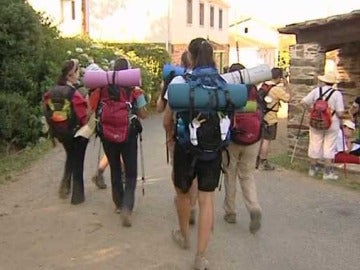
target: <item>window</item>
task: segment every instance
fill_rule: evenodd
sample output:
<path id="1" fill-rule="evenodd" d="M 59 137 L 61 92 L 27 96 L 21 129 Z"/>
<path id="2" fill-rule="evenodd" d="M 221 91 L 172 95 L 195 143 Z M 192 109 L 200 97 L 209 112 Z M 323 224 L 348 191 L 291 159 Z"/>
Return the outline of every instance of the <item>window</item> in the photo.
<path id="1" fill-rule="evenodd" d="M 212 5 L 210 8 L 210 27 L 214 27 L 214 8 Z"/>
<path id="2" fill-rule="evenodd" d="M 204 26 L 204 3 L 200 3 L 199 8 L 199 22 L 200 26 Z"/>
<path id="3" fill-rule="evenodd" d="M 219 29 L 222 29 L 223 25 L 223 10 L 221 9 L 219 9 Z"/>
<path id="4" fill-rule="evenodd" d="M 187 0 L 187 22 L 188 24 L 192 24 L 192 0 Z"/>
<path id="5" fill-rule="evenodd" d="M 75 20 L 76 16 L 74 15 L 76 14 L 75 11 L 75 1 L 71 1 L 71 8 L 72 16 L 72 20 Z"/>

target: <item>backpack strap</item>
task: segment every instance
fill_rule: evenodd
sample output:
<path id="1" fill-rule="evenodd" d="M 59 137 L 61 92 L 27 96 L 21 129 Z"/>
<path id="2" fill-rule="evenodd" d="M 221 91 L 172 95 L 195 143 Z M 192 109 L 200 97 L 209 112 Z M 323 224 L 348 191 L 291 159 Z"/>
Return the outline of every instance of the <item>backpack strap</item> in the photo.
<path id="1" fill-rule="evenodd" d="M 319 90 L 319 95 L 320 93 L 318 100 L 322 100 L 324 96 L 328 93 L 330 94 L 325 98 L 325 100 L 327 103 L 328 101 L 334 92 L 338 90 L 331 88 L 330 88 L 326 91 L 323 93 L 322 92 L 322 88 L 320 85 Z M 332 117 L 336 112 L 335 110 L 331 113 Z"/>

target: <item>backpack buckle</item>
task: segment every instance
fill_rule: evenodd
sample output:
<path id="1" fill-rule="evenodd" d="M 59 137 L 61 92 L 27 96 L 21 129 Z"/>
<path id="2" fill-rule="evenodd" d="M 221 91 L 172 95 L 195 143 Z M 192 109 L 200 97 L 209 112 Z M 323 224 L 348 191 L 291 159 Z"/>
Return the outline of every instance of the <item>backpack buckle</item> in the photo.
<path id="1" fill-rule="evenodd" d="M 131 110 L 132 108 L 132 106 L 131 102 L 125 102 L 128 110 Z"/>

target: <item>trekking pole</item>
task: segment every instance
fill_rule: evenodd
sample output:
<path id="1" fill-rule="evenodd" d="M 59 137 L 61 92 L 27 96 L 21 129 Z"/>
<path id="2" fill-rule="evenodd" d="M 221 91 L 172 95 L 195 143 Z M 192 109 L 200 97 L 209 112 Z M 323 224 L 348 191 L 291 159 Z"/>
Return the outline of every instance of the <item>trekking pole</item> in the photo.
<path id="1" fill-rule="evenodd" d="M 343 150 L 345 153 L 345 136 L 343 127 L 341 127 L 342 134 L 342 138 Z M 347 177 L 347 168 L 346 159 L 344 159 L 344 175 L 346 179 Z"/>
<path id="2" fill-rule="evenodd" d="M 168 140 L 168 136 L 167 132 L 165 132 L 166 136 L 166 159 L 168 165 L 169 163 L 169 155 Z"/>
<path id="3" fill-rule="evenodd" d="M 294 157 L 298 142 L 300 135 L 301 128 L 303 123 L 304 117 L 306 110 L 304 107 L 304 111 L 303 111 L 299 127 L 298 129 L 296 138 L 295 143 L 291 157 L 290 164 L 294 163 L 293 162 Z"/>
<path id="4" fill-rule="evenodd" d="M 144 197 L 145 191 L 144 186 L 145 182 L 145 178 L 144 163 L 143 149 L 142 140 L 143 140 L 142 137 L 142 133 L 139 133 L 139 137 L 140 151 L 141 171 L 142 169 L 142 193 Z"/>
<path id="5" fill-rule="evenodd" d="M 264 139 L 262 137 L 260 143 L 258 153 L 256 158 L 255 169 L 258 169 L 260 164 L 260 156 L 263 143 Z"/>

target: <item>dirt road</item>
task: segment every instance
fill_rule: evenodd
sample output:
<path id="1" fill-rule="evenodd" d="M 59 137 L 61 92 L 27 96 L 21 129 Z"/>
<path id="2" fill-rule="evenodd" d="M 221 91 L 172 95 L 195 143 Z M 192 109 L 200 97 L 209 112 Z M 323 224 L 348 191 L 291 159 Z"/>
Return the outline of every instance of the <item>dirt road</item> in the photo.
<path id="1" fill-rule="evenodd" d="M 145 196 L 141 196 L 142 182 L 138 183 L 136 206 L 133 218 L 133 228 L 122 228 L 119 215 L 114 212 L 110 189 L 98 190 L 90 180 L 97 164 L 98 141 L 89 143 L 86 158 L 85 175 L 86 202 L 74 207 L 66 200 L 60 200 L 57 196 L 57 190 L 65 156 L 61 147 L 57 147 L 19 177 L 18 181 L 0 186 L 0 270 L 31 270 L 35 269 L 60 270 L 136 269 L 176 270 L 191 269 L 196 241 L 196 228 L 192 228 L 192 246 L 190 251 L 181 250 L 171 241 L 170 232 L 176 225 L 176 218 L 173 205 L 173 189 L 169 179 L 170 169 L 165 160 L 164 137 L 159 116 L 155 115 L 144 122 L 144 145 L 146 182 L 145 186 Z M 215 229 L 208 252 L 208 256 L 212 264 L 212 269 L 224 270 L 290 270 L 358 270 L 360 266 L 359 260 L 360 240 L 360 193 L 333 186 L 320 181 L 315 181 L 297 173 L 283 170 L 268 173 L 260 172 L 256 173 L 260 202 L 263 208 L 263 227 L 255 236 L 250 234 L 248 230 L 249 219 L 239 194 L 237 198 L 238 204 L 238 223 L 234 225 L 227 224 L 223 220 L 222 204 L 224 193 L 216 191 Z M 104 174 L 109 184 L 109 170 Z"/>

